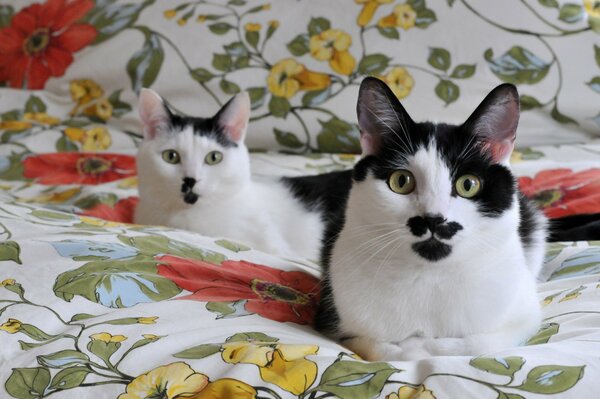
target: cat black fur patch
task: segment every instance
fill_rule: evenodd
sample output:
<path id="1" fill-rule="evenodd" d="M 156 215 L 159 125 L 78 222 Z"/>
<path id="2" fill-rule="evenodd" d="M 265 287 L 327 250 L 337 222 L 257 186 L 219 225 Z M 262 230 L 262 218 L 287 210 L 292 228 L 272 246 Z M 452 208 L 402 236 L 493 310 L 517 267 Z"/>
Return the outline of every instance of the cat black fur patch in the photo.
<path id="1" fill-rule="evenodd" d="M 521 193 L 519 192 L 520 215 L 520 219 L 518 231 L 522 243 L 525 247 L 530 246 L 533 242 L 533 233 L 540 228 L 536 219 L 536 216 L 538 212 L 534 204 Z"/>
<path id="2" fill-rule="evenodd" d="M 169 125 L 171 130 L 176 132 L 184 130 L 188 126 L 192 127 L 194 134 L 200 136 L 205 136 L 215 140 L 222 146 L 226 148 L 231 147 L 238 147 L 237 143 L 230 140 L 225 133 L 223 129 L 216 121 L 216 117 L 211 118 L 207 118 L 184 116 L 173 113 L 167 105 L 166 107 L 169 117 Z"/>

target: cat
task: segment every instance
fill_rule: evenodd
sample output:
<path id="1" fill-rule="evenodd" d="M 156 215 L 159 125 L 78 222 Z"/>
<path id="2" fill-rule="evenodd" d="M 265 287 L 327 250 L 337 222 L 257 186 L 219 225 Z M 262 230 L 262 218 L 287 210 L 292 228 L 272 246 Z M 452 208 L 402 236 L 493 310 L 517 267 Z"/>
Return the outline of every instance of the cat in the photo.
<path id="1" fill-rule="evenodd" d="M 324 198 L 328 179 L 336 179 L 336 173 L 315 178 L 310 176 L 283 178 L 271 181 L 255 181 L 251 175 L 249 151 L 244 143 L 249 121 L 250 103 L 248 93 L 239 93 L 228 102 L 211 118 L 188 117 L 175 114 L 158 94 L 148 88 L 140 92 L 139 109 L 144 138 L 138 149 L 137 160 L 140 200 L 135 212 L 134 221 L 139 224 L 162 225 L 194 231 L 209 236 L 230 238 L 271 254 L 319 260 L 326 211 L 338 209 L 331 200 Z M 349 191 L 350 176 L 343 178 Z"/>
<path id="2" fill-rule="evenodd" d="M 322 262 L 324 267 L 323 288 L 315 323 L 317 329 L 333 337 L 367 360 L 413 360 L 433 356 L 481 354 L 518 345 L 536 332 L 541 322 L 541 310 L 536 294 L 536 280 L 543 262 L 546 225 L 544 217 L 519 191 L 509 167 L 519 116 L 519 97 L 514 85 L 503 84 L 493 89 L 463 125 L 458 126 L 441 123 L 415 123 L 385 83 L 369 76 L 360 85 L 357 109 L 363 155 L 353 170 L 353 180 L 342 217 L 330 224 L 325 235 Z"/>

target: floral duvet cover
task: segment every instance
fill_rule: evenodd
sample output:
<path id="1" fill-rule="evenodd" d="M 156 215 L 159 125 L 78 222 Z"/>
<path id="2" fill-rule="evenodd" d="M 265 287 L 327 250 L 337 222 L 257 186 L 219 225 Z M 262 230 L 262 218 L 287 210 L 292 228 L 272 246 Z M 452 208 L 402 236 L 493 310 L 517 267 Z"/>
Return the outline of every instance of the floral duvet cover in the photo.
<path id="1" fill-rule="evenodd" d="M 365 362 L 341 346 L 315 332 L 310 325 L 318 298 L 319 266 L 307 259 L 286 259 L 257 251 L 239 242 L 164 227 L 127 224 L 137 200 L 134 157 L 128 154 L 23 152 L 18 141 L 0 146 L 0 389 L 0 398 L 258 398 L 346 399 L 381 398 L 527 398 L 546 397 L 593 398 L 600 390 L 600 242 L 562 242 L 549 245 L 539 293 L 545 320 L 538 333 L 523 346 L 474 357 L 439 357 L 413 362 Z M 528 149 L 514 153 L 513 164 L 525 193 L 537 199 L 551 217 L 597 211 L 600 180 L 600 144 Z M 315 155 L 299 156 L 257 152 L 251 156 L 256 178 L 323 172 L 351 167 L 357 157 L 350 155 Z"/>

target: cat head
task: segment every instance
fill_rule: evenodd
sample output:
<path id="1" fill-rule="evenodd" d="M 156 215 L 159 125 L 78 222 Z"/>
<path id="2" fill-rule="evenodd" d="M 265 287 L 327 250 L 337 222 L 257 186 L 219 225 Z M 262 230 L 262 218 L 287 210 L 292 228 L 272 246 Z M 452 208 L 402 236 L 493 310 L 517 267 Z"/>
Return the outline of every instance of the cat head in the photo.
<path id="1" fill-rule="evenodd" d="M 230 195 L 240 189 L 250 179 L 250 168 L 248 151 L 244 143 L 250 112 L 250 103 L 247 93 L 238 94 L 229 101 L 212 118 L 191 117 L 181 116 L 173 112 L 158 94 L 149 89 L 142 89 L 139 100 L 139 112 L 143 127 L 144 139 L 139 148 L 137 156 L 140 191 L 141 198 L 147 197 L 174 206 L 189 206 L 203 200 L 209 201 Z"/>
<path id="2" fill-rule="evenodd" d="M 386 84 L 376 78 L 366 78 L 361 85 L 357 107 L 363 157 L 354 170 L 354 190 L 358 191 L 365 206 L 365 221 L 385 223 L 393 221 L 406 239 L 408 252 L 422 261 L 436 262 L 461 252 L 489 246 L 509 233 L 517 231 L 519 210 L 515 211 L 516 193 L 515 181 L 508 167 L 509 160 L 513 147 L 519 115 L 519 98 L 514 85 L 503 84 L 493 90 L 462 125 L 415 123 Z"/>

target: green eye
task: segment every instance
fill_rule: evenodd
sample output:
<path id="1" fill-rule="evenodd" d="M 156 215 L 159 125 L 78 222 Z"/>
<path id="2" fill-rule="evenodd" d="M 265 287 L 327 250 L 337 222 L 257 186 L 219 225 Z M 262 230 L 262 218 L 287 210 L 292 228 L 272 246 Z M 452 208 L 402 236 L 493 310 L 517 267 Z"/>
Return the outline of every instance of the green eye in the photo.
<path id="1" fill-rule="evenodd" d="M 178 152 L 174 150 L 170 149 L 162 152 L 162 159 L 166 162 L 172 164 L 176 164 L 180 163 L 181 159 L 181 158 Z"/>
<path id="2" fill-rule="evenodd" d="M 464 198 L 472 198 L 478 194 L 482 188 L 482 184 L 480 178 L 474 175 L 467 174 L 462 176 L 458 178 L 455 185 L 457 194 Z"/>
<path id="3" fill-rule="evenodd" d="M 391 190 L 396 193 L 405 195 L 411 193 L 415 188 L 415 180 L 413 175 L 410 171 L 406 170 L 397 170 L 392 173 L 388 179 L 388 184 Z"/>
<path id="4" fill-rule="evenodd" d="M 222 153 L 218 151 L 213 151 L 209 153 L 208 153 L 205 158 L 205 162 L 209 165 L 213 165 L 217 164 L 222 161 L 223 157 Z"/>

